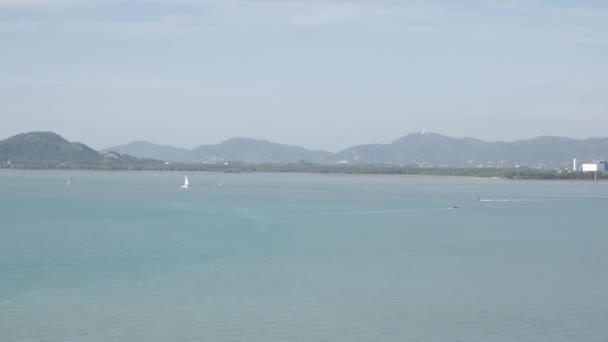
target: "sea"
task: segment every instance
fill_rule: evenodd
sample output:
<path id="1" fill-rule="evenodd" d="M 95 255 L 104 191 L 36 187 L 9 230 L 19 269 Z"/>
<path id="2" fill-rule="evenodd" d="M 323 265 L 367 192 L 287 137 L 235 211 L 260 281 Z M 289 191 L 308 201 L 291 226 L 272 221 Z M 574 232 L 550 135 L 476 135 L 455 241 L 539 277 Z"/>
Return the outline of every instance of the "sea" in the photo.
<path id="1" fill-rule="evenodd" d="M 46 171 L 0 171 L 0 341 L 130 341 L 348 341 L 503 342 L 608 341 L 608 183 L 600 181 L 534 181 L 448 177 L 258 173 Z M 186 174 L 191 188 L 180 189 Z"/>

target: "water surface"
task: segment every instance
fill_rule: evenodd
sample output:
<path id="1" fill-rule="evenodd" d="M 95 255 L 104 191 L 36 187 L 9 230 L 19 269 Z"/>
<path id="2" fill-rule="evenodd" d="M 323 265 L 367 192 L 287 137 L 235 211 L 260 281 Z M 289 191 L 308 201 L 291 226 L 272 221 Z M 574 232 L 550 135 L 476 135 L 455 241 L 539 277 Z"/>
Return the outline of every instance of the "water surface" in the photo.
<path id="1" fill-rule="evenodd" d="M 406 176 L 348 176 L 288 174 L 238 174 L 188 173 L 191 189 L 179 189 L 184 173 L 49 171 L 45 172 L 1 171 L 0 180 L 0 341 L 485 341 L 608 341 L 608 182 L 545 182 Z"/>

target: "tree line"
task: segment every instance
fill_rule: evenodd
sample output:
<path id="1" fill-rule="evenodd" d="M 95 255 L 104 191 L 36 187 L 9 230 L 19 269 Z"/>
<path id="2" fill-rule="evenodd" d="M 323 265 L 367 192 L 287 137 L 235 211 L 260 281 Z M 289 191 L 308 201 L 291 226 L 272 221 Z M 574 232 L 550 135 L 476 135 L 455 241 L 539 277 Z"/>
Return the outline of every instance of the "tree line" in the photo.
<path id="1" fill-rule="evenodd" d="M 0 167 L 16 169 L 65 169 L 98 170 L 171 171 L 201 171 L 235 173 L 260 172 L 271 172 L 282 173 L 289 172 L 335 174 L 361 174 L 416 175 L 457 176 L 516 179 L 608 179 L 608 173 L 603 172 L 593 173 L 573 172 L 568 170 L 527 168 L 528 167 L 506 168 L 478 167 L 474 168 L 456 167 L 427 167 L 384 164 L 320 164 L 304 162 L 281 164 L 252 164 L 241 162 L 219 163 L 169 163 L 153 160 L 132 159 L 127 161 L 81 162 L 32 161 L 16 163 L 3 163 Z"/>

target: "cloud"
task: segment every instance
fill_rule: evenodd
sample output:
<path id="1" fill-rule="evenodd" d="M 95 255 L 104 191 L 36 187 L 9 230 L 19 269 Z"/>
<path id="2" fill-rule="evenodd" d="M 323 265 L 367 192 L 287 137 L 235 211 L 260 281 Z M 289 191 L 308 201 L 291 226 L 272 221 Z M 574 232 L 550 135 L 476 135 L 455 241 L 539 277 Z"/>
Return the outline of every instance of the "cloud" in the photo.
<path id="1" fill-rule="evenodd" d="M 50 77 L 46 78 L 34 77 L 20 77 L 6 78 L 0 83 L 14 86 L 43 87 L 88 88 L 99 88 L 134 91 L 166 91 L 179 89 L 183 84 L 178 81 L 164 77 L 158 77 L 147 75 L 92 75 L 75 77 L 63 76 L 59 77 Z"/>
<path id="2" fill-rule="evenodd" d="M 130 21 L 120 21 L 112 20 L 104 21 L 76 22 L 68 25 L 80 30 L 82 29 L 102 32 L 107 32 L 115 34 L 143 38 L 164 38 L 177 36 L 190 33 L 200 28 L 202 25 L 198 18 L 190 15 L 167 15 L 159 18 Z"/>
<path id="3" fill-rule="evenodd" d="M 89 2 L 81 0 L 0 0 L 0 8 L 5 7 L 27 8 L 48 7 L 59 7 L 78 6 L 85 5 Z M 94 0 L 90 1 L 94 3 Z"/>
<path id="4" fill-rule="evenodd" d="M 373 6 L 350 3 L 326 2 L 307 3 L 301 2 L 294 2 L 287 5 L 283 10 L 285 14 L 291 14 L 289 21 L 293 24 L 303 26 L 315 26 L 340 24 L 350 22 L 354 22 L 368 18 L 390 15 L 392 12 L 387 9 Z"/>
<path id="5" fill-rule="evenodd" d="M 545 16 L 558 16 L 583 19 L 586 18 L 605 18 L 608 14 L 606 6 L 585 4 L 584 2 L 566 2 L 544 1 L 521 1 L 513 0 L 509 1 L 499 0 L 485 2 L 487 8 L 507 12 L 522 14 L 531 14 Z"/>
<path id="6" fill-rule="evenodd" d="M 578 44 L 582 45 L 603 47 L 608 46 L 608 37 L 599 37 L 595 35 L 591 34 L 585 34 L 569 32 L 560 36 L 560 39 L 574 44 Z"/>
<path id="7" fill-rule="evenodd" d="M 608 9 L 604 5 L 594 9 L 579 3 L 559 4 L 540 1 L 496 0 L 479 1 L 480 6 L 463 5 L 432 1 L 428 2 L 408 1 L 403 2 L 344 0 L 129 0 L 129 11 L 120 11 L 121 0 L 0 0 L 0 8 L 9 6 L 36 9 L 51 7 L 105 7 L 102 12 L 73 10 L 65 17 L 62 11 L 57 11 L 51 16 L 45 16 L 42 22 L 26 21 L 0 22 L 0 32 L 13 32 L 36 28 L 59 26 L 78 31 L 82 30 L 145 39 L 170 38 L 206 32 L 212 28 L 245 30 L 322 29 L 339 26 L 358 26 L 378 32 L 414 37 L 442 40 L 501 41 L 529 40 L 534 39 L 575 45 L 604 46 L 608 43 Z"/>
<path id="8" fill-rule="evenodd" d="M 78 9 L 65 16 L 63 11 L 54 11 L 51 16 L 44 15 L 46 23 L 55 26 L 61 25 L 68 28 L 92 30 L 137 37 L 172 37 L 200 30 L 203 26 L 232 27 L 248 28 L 313 27 L 360 23 L 370 19 L 390 15 L 390 8 L 379 3 L 337 0 L 162 0 L 132 0 L 129 4 L 129 10 L 125 17 L 120 10 L 121 0 L 0 0 L 0 8 L 17 8 L 38 13 L 50 9 Z M 85 7 L 104 8 L 100 15 L 92 11 L 79 11 Z M 204 26 L 201 21 L 203 17 L 207 20 Z"/>
<path id="9" fill-rule="evenodd" d="M 10 33 L 30 30 L 35 28 L 39 25 L 37 22 L 29 20 L 13 20 L 11 21 L 0 21 L 0 33 Z"/>
<path id="10" fill-rule="evenodd" d="M 286 27 L 318 27 L 358 22 L 368 18 L 389 15 L 389 11 L 379 7 L 339 1 L 285 1 L 263 0 L 256 1 L 250 0 L 141 0 L 134 2 L 141 6 L 157 6 L 164 11 L 172 11 L 176 14 L 153 17 L 139 16 L 128 19 L 118 19 L 113 16 L 109 16 L 87 20 L 83 18 L 62 23 L 63 26 L 74 30 L 106 33 L 137 38 L 170 38 L 207 31 L 213 28 L 223 28 L 254 29 L 265 28 L 278 29 Z"/>
<path id="11" fill-rule="evenodd" d="M 329 0 L 211 0 L 143 0 L 151 3 L 180 4 L 200 9 L 214 9 L 226 13 L 230 13 L 234 17 L 255 17 L 259 19 L 264 18 L 271 21 L 261 23 L 280 23 L 298 26 L 319 26 L 339 24 L 358 21 L 369 18 L 388 15 L 392 12 L 386 7 L 378 3 L 351 1 Z"/>

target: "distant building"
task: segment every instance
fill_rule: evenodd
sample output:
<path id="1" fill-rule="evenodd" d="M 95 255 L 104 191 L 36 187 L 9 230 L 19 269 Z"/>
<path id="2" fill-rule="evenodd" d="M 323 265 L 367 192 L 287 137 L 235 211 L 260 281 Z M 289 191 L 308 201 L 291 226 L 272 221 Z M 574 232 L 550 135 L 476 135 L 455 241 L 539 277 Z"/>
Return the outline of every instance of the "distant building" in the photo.
<path id="1" fill-rule="evenodd" d="M 606 161 L 601 161 L 598 163 L 600 170 L 600 171 L 604 172 L 608 172 L 608 162 Z"/>
<path id="2" fill-rule="evenodd" d="M 591 163 L 583 163 L 582 166 L 582 171 L 585 172 L 598 172 L 599 170 L 599 164 Z"/>
<path id="3" fill-rule="evenodd" d="M 122 156 L 118 153 L 113 151 L 110 151 L 103 154 L 104 158 L 109 159 L 118 159 Z"/>

